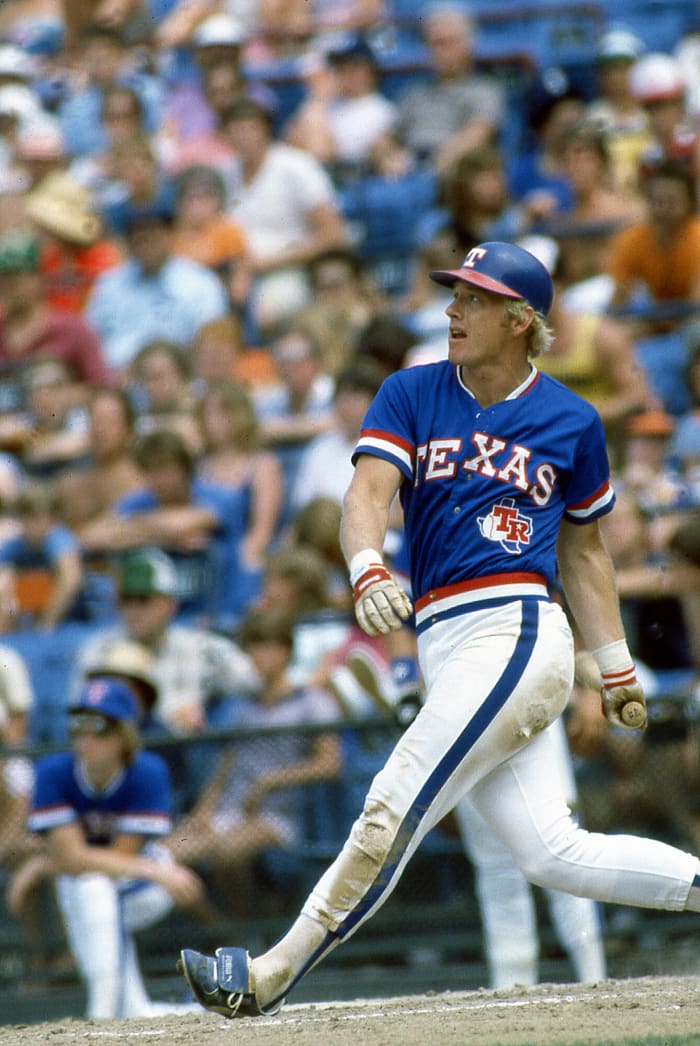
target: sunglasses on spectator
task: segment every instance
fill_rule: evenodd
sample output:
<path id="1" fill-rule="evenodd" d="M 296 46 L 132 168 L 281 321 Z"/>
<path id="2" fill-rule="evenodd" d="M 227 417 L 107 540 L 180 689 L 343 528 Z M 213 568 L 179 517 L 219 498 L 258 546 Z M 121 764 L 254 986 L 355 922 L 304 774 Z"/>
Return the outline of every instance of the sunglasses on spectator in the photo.
<path id="1" fill-rule="evenodd" d="M 71 736 L 77 736 L 83 734 L 91 734 L 97 736 L 105 736 L 115 731 L 116 727 L 116 722 L 102 715 L 94 713 L 79 713 L 71 715 L 69 729 Z"/>

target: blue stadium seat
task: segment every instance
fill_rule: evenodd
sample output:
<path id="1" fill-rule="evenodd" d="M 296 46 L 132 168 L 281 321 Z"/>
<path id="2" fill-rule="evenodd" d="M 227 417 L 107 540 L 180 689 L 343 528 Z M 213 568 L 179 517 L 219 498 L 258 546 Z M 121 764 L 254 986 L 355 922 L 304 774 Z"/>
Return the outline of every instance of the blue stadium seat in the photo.
<path id="1" fill-rule="evenodd" d="M 597 43 L 606 22 L 601 4 L 587 3 L 559 3 L 490 5 L 477 12 L 476 52 L 483 57 L 496 57 L 520 52 L 528 55 L 540 67 L 560 65 L 581 65 L 594 60 Z"/>
<path id="2" fill-rule="evenodd" d="M 2 642 L 20 654 L 26 662 L 34 692 L 35 703 L 29 715 L 28 740 L 30 744 L 63 744 L 68 738 L 66 710 L 75 660 L 78 652 L 99 626 L 88 624 L 71 623 L 62 625 L 50 632 L 39 632 L 32 630 L 7 634 L 2 637 Z"/>
<path id="3" fill-rule="evenodd" d="M 635 355 L 645 372 L 651 388 L 661 400 L 666 411 L 675 416 L 679 416 L 692 407 L 685 377 L 685 370 L 688 354 L 688 346 L 685 334 L 681 329 L 667 333 L 639 339 L 635 342 Z"/>
<path id="4" fill-rule="evenodd" d="M 381 289 L 391 295 L 405 294 L 411 283 L 414 260 L 414 230 L 417 220 L 435 203 L 437 192 L 437 179 L 434 171 L 417 169 L 400 179 L 390 180 L 370 175 L 347 187 L 340 194 L 341 210 L 354 231 L 356 249 Z"/>
<path id="5" fill-rule="evenodd" d="M 603 7 L 608 21 L 623 25 L 637 35 L 645 44 L 650 51 L 672 51 L 691 23 L 697 24 L 698 8 L 696 0 L 614 0 L 603 0 Z"/>

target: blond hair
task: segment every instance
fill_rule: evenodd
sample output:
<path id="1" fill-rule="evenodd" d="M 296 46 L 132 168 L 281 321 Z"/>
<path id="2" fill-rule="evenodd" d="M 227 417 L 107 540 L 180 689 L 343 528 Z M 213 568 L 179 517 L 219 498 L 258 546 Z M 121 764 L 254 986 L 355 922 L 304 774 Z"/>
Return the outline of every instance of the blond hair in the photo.
<path id="1" fill-rule="evenodd" d="M 544 317 L 535 312 L 533 318 L 526 332 L 526 336 L 528 343 L 528 358 L 531 359 L 548 351 L 554 339 L 554 333 L 547 325 Z M 518 322 L 524 322 L 527 318 L 527 310 L 531 308 L 525 300 L 521 299 L 507 300 L 505 308 L 505 316 L 514 318 Z"/>

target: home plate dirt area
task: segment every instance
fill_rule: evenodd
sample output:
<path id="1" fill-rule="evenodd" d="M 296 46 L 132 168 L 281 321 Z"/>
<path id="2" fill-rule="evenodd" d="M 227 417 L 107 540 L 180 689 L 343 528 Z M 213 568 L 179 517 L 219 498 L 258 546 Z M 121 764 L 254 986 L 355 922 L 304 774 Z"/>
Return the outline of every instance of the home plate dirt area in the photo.
<path id="1" fill-rule="evenodd" d="M 506 1046 L 588 1043 L 608 1046 L 639 1043 L 666 1046 L 700 1046 L 700 975 L 609 980 L 596 985 L 543 984 L 534 988 L 499 991 L 449 992 L 374 1000 L 370 999 L 339 1003 L 289 1004 L 275 1017 L 228 1020 L 201 1010 L 172 1016 L 110 1022 L 96 1022 L 72 1019 L 34 1025 L 0 1026 L 0 1043 L 27 1046 L 92 1046 L 113 1044 L 132 1046 L 231 1046 L 240 1042 L 252 1046 L 424 1046 Z"/>

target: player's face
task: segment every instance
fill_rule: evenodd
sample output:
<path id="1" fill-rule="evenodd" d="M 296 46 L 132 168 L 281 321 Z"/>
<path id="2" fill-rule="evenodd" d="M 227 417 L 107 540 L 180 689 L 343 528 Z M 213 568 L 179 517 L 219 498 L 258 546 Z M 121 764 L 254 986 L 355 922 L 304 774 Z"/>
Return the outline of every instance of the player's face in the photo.
<path id="1" fill-rule="evenodd" d="M 504 297 L 486 291 L 462 281 L 456 281 L 453 290 L 454 298 L 445 311 L 450 323 L 448 337 L 449 351 L 448 358 L 452 364 L 474 366 L 497 361 L 508 343 L 508 326 L 506 322 Z"/>

